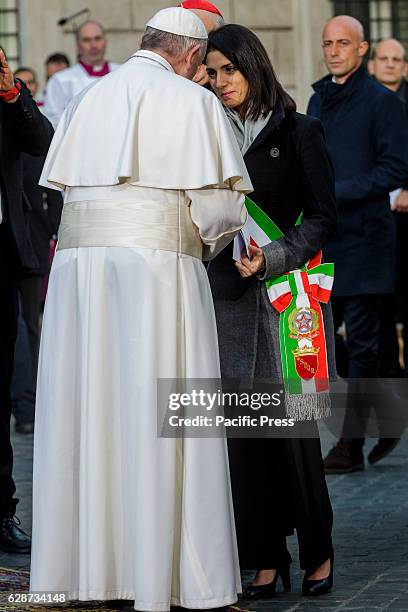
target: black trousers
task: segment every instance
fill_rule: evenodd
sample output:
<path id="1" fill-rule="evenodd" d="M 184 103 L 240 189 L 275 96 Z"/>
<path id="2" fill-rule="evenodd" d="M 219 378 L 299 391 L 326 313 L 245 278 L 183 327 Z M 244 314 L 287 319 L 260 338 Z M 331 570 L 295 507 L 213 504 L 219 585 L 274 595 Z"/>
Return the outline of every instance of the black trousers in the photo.
<path id="1" fill-rule="evenodd" d="M 408 296 L 405 292 L 401 292 L 398 296 L 397 301 L 397 318 L 399 322 L 403 325 L 402 334 L 403 344 L 404 346 L 403 353 L 404 366 L 403 375 L 408 378 Z"/>
<path id="2" fill-rule="evenodd" d="M 232 439 L 228 440 L 232 489 L 240 564 L 242 569 L 274 569 L 291 561 L 285 538 L 296 530 L 298 540 L 300 565 L 303 570 L 312 572 L 333 554 L 331 535 L 333 516 L 325 478 L 320 445 L 316 423 L 310 426 L 316 428 L 316 438 L 272 439 Z"/>
<path id="3" fill-rule="evenodd" d="M 379 367 L 379 376 L 386 378 L 398 378 L 404 376 L 404 371 L 400 365 L 399 360 L 399 355 L 400 351 L 396 326 L 398 310 L 398 301 L 396 295 L 392 294 L 383 297 L 380 316 L 378 357 Z"/>
<path id="4" fill-rule="evenodd" d="M 11 391 L 12 397 L 12 411 L 17 423 L 34 423 L 36 386 L 40 338 L 41 297 L 44 280 L 43 276 L 28 276 L 19 281 L 18 288 L 20 311 L 20 317 L 18 323 L 18 332 L 15 350 L 14 368 Z"/>
<path id="5" fill-rule="evenodd" d="M 395 213 L 396 223 L 396 247 L 397 255 L 396 259 L 397 295 L 397 319 L 403 325 L 403 329 L 402 333 L 404 345 L 404 375 L 408 378 L 408 290 L 406 284 L 407 273 L 406 272 L 407 252 L 408 230 L 408 215 L 405 213 Z"/>
<path id="6" fill-rule="evenodd" d="M 380 371 L 379 350 L 381 318 L 390 296 L 386 295 L 359 295 L 346 297 L 335 297 L 332 301 L 333 316 L 336 333 L 336 359 L 339 352 L 339 362 L 343 367 L 341 374 L 348 377 L 348 393 L 342 438 L 352 442 L 357 449 L 363 447 L 367 424 L 371 409 L 376 408 L 375 399 L 384 395 L 379 379 Z M 344 350 L 344 342 L 337 332 L 344 321 L 346 329 L 346 347 Z M 370 383 L 362 383 L 360 379 L 373 379 Z M 347 356 L 345 366 L 344 351 Z M 377 407 L 380 412 L 382 407 Z"/>
<path id="7" fill-rule="evenodd" d="M 13 460 L 13 454 L 10 439 L 10 426 L 11 410 L 10 387 L 13 368 L 14 351 L 17 329 L 17 313 L 18 313 L 16 284 L 17 280 L 17 263 L 14 245 L 10 235 L 10 230 L 6 221 L 0 224 L 0 356 L 0 517 L 10 514 L 14 514 L 18 500 L 14 498 L 15 486 L 12 476 Z"/>
<path id="8" fill-rule="evenodd" d="M 32 369 L 32 377 L 31 386 L 35 393 L 36 388 L 39 352 L 40 340 L 40 324 L 41 306 L 42 290 L 44 283 L 44 276 L 29 276 L 20 280 L 18 284 L 18 288 L 20 295 L 23 318 L 27 327 L 30 345 Z"/>

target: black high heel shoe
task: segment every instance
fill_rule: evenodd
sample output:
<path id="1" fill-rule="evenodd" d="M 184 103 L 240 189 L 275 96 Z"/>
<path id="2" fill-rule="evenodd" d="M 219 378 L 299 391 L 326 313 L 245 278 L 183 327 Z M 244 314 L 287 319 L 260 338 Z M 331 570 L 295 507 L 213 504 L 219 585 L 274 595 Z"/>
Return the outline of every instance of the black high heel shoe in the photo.
<path id="1" fill-rule="evenodd" d="M 243 599 L 254 600 L 270 598 L 275 595 L 277 582 L 279 578 L 281 578 L 285 593 L 291 591 L 290 565 L 288 564 L 277 569 L 273 581 L 263 585 L 254 585 L 250 584 L 245 590 L 243 594 Z"/>
<path id="2" fill-rule="evenodd" d="M 304 596 L 316 596 L 324 594 L 330 592 L 333 586 L 333 574 L 334 558 L 333 553 L 330 557 L 330 571 L 329 575 L 325 578 L 318 580 L 311 580 L 307 578 L 307 572 L 305 575 L 303 582 L 302 588 L 302 592 Z"/>

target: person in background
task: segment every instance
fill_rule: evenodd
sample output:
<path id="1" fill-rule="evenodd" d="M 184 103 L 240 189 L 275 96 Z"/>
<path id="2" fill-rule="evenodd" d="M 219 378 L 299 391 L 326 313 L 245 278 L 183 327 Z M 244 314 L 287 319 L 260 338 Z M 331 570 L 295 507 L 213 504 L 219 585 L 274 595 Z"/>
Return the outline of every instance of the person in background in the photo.
<path id="1" fill-rule="evenodd" d="M 41 156 L 32 156 L 23 152 L 22 157 L 23 179 L 23 198 L 28 211 L 27 217 L 33 246 L 38 262 L 37 270 L 24 272 L 18 283 L 19 305 L 19 318 L 15 354 L 15 360 L 11 390 L 12 404 L 12 411 L 15 418 L 15 432 L 22 434 L 33 434 L 34 426 L 35 397 L 40 337 L 40 320 L 44 279 L 49 267 L 50 242 L 57 231 L 62 209 L 62 198 L 59 193 L 42 187 L 38 184 L 45 158 Z M 14 76 L 24 82 L 34 98 L 38 89 L 38 84 L 35 71 L 28 67 L 18 67 Z"/>
<path id="2" fill-rule="evenodd" d="M 347 473 L 364 468 L 363 447 L 367 421 L 371 408 L 371 398 L 381 391 L 378 380 L 379 334 L 381 310 L 384 299 L 395 291 L 395 229 L 389 201 L 389 192 L 402 185 L 408 175 L 408 124 L 402 103 L 395 94 L 375 82 L 368 74 L 363 62 L 368 46 L 361 23 L 352 17 L 343 15 L 330 19 L 324 26 L 322 44 L 324 58 L 329 74 L 313 85 L 315 92 L 309 103 L 308 113 L 321 119 L 325 131 L 327 147 L 334 167 L 336 194 L 339 216 L 337 231 L 324 250 L 326 260 L 335 262 L 335 275 L 332 301 L 335 329 L 339 329 L 344 321 L 346 329 L 348 358 L 348 390 L 346 412 L 341 438 L 325 459 L 326 473 Z M 361 381 L 368 378 L 369 384 Z"/>
<path id="3" fill-rule="evenodd" d="M 70 67 L 70 61 L 66 53 L 56 52 L 48 56 L 45 62 L 46 76 L 46 83 L 56 73 Z M 48 274 L 51 267 L 56 246 L 56 237 L 51 241 L 48 264 L 48 271 L 45 279 L 42 298 L 42 306 L 44 306 L 48 283 Z M 61 205 L 61 195 L 52 190 L 45 190 L 47 195 L 47 202 L 51 201 L 55 203 L 50 205 L 55 209 Z M 44 106 L 47 90 L 45 86 L 40 96 L 37 96 L 36 100 L 37 104 L 40 108 Z"/>
<path id="4" fill-rule="evenodd" d="M 45 79 L 47 84 L 49 80 L 55 73 L 70 67 L 70 61 L 67 55 L 63 53 L 57 52 L 48 56 L 45 62 Z M 38 106 L 43 107 L 45 103 L 46 96 L 47 90 L 46 85 L 38 96 L 37 94 L 36 101 Z"/>
<path id="5" fill-rule="evenodd" d="M 55 73 L 70 67 L 70 61 L 67 55 L 63 53 L 57 52 L 48 56 L 45 62 L 46 74 L 46 78 L 47 82 Z"/>
<path id="6" fill-rule="evenodd" d="M 5 552 L 18 553 L 28 553 L 30 549 L 30 538 L 20 529 L 18 520 L 15 516 L 18 500 L 15 496 L 16 487 L 12 477 L 13 455 L 10 439 L 10 425 L 11 409 L 10 388 L 13 366 L 17 321 L 17 284 L 23 273 L 37 270 L 39 263 L 31 241 L 30 225 L 28 221 L 29 208 L 23 195 L 22 152 L 43 157 L 47 152 L 52 136 L 53 130 L 47 119 L 41 114 L 24 83 L 16 80 L 3 51 L 0 49 L 0 293 L 1 297 L 0 302 L 0 549 Z"/>
<path id="7" fill-rule="evenodd" d="M 385 301 L 383 310 L 381 314 L 379 347 L 380 369 L 381 377 L 390 378 L 408 375 L 408 291 L 406 285 L 406 273 L 408 226 L 408 178 L 394 195 L 391 207 L 394 212 L 394 218 L 396 226 L 396 295 L 391 295 L 389 299 Z M 405 49 L 401 42 L 392 38 L 379 41 L 374 47 L 367 67 L 370 74 L 382 85 L 395 93 L 403 103 L 408 117 L 408 85 L 406 78 L 408 69 Z M 396 446 L 401 438 L 395 437 L 381 437 L 368 456 L 368 461 L 372 464 L 387 456 Z M 402 335 L 404 344 L 404 370 L 402 370 L 399 361 L 399 344 L 396 329 L 396 319 L 403 325 Z M 398 434 L 397 420 L 394 430 Z"/>
<path id="8" fill-rule="evenodd" d="M 20 66 L 15 70 L 14 75 L 18 78 L 25 83 L 31 94 L 35 100 L 39 87 L 38 80 L 36 71 L 32 67 Z"/>
<path id="9" fill-rule="evenodd" d="M 107 61 L 105 57 L 107 44 L 106 34 L 102 25 L 95 21 L 87 21 L 78 28 L 75 34 L 78 59 L 78 63 L 71 67 L 57 72 L 49 79 L 47 86 L 47 93 L 43 110 L 44 114 L 48 117 L 52 124 L 56 127 L 64 110 L 72 98 L 84 89 L 87 85 L 117 68 L 118 64 Z"/>
<path id="10" fill-rule="evenodd" d="M 203 23 L 208 33 L 217 29 L 224 25 L 224 20 L 222 14 L 216 6 L 206 0 L 186 0 L 180 3 L 179 6 L 191 11 L 197 15 Z"/>
<path id="11" fill-rule="evenodd" d="M 195 13 L 202 21 L 208 33 L 217 29 L 224 25 L 224 20 L 222 14 L 216 6 L 206 0 L 186 0 L 179 5 L 179 6 Z M 198 69 L 196 75 L 193 77 L 193 81 L 210 89 L 209 81 L 205 65 L 203 63 Z"/>

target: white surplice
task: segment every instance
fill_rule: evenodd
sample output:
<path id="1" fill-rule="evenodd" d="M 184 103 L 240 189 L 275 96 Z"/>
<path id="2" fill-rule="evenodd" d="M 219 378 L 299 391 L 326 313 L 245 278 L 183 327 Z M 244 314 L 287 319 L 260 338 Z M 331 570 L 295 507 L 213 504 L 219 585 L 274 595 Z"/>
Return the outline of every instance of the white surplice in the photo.
<path id="1" fill-rule="evenodd" d="M 79 62 L 71 67 L 57 72 L 50 79 L 47 84 L 45 99 L 42 111 L 52 123 L 55 128 L 58 124 L 63 112 L 73 98 L 91 83 L 100 77 L 90 75 Z M 109 72 L 119 68 L 119 64 L 109 62 Z"/>
<path id="2" fill-rule="evenodd" d="M 230 172 L 222 173 L 203 189 L 160 189 L 127 183 L 96 187 L 66 187 L 60 239 L 63 248 L 56 253 L 50 277 L 42 331 L 38 379 L 34 451 L 33 534 L 30 590 L 35 591 L 65 591 L 70 599 L 131 599 L 136 610 L 166 611 L 173 605 L 201 609 L 218 607 L 236 602 L 240 581 L 225 439 L 161 438 L 157 435 L 157 378 L 219 378 L 220 374 L 214 309 L 206 271 L 199 257 L 184 253 L 193 246 L 173 250 L 166 246 L 172 217 L 162 212 L 182 205 L 186 227 L 191 226 L 192 236 L 201 240 L 210 258 L 230 241 L 245 221 L 242 193 L 252 188 L 231 138 Z M 141 246 L 129 246 L 132 236 L 122 236 L 124 218 L 134 223 L 135 235 Z M 113 235 L 126 246 L 95 246 L 95 239 L 106 245 Z M 202 95 L 200 88 L 190 90 L 199 102 Z M 230 180 L 242 187 L 235 190 L 226 187 Z M 161 242 L 155 244 L 154 218 Z M 222 145 L 228 159 L 228 142 L 225 136 Z M 146 209 L 146 226 L 139 214 Z M 54 170 L 48 159 L 49 176 Z M 71 246 L 77 239 L 83 246 Z M 59 154 L 54 145 L 53 158 Z"/>

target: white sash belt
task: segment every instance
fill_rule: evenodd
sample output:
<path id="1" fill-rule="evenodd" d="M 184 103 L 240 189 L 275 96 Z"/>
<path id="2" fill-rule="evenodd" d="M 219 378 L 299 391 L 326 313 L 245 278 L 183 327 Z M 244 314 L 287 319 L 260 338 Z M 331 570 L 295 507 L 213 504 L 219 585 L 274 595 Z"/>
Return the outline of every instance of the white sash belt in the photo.
<path id="1" fill-rule="evenodd" d="M 179 197 L 179 202 L 139 201 L 91 200 L 64 204 L 58 238 L 58 250 L 81 247 L 107 247 L 111 246 L 128 247 L 136 247 L 172 251 L 182 253 L 202 259 L 202 243 L 196 226 L 192 223 L 189 208 L 183 197 Z"/>

